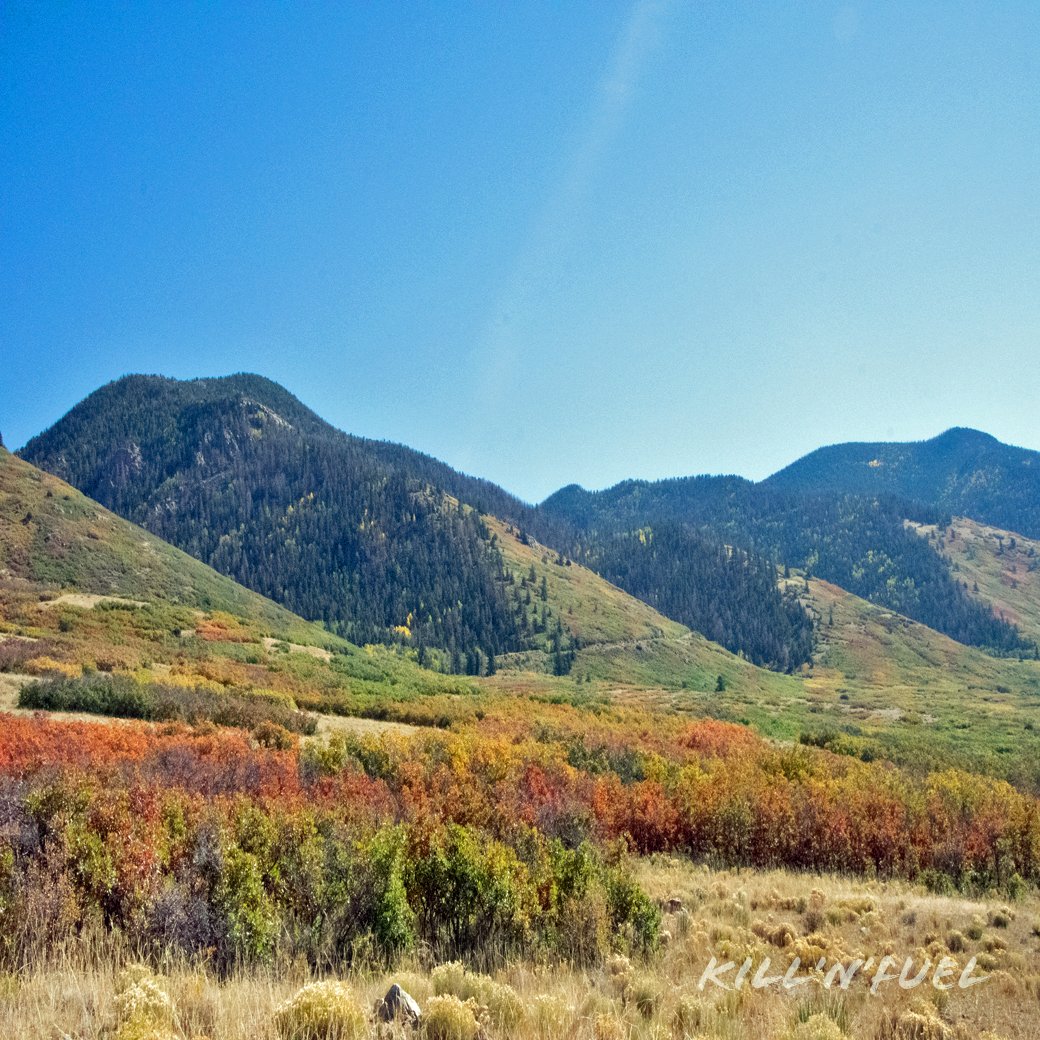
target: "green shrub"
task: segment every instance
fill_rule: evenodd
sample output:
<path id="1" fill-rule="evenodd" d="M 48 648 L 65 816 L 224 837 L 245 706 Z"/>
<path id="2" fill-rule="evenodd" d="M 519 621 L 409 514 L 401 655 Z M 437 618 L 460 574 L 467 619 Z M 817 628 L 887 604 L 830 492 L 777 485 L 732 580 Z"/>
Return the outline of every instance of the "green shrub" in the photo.
<path id="1" fill-rule="evenodd" d="M 919 874 L 919 879 L 931 893 L 938 895 L 954 895 L 957 890 L 957 886 L 953 878 L 945 872 L 932 868 L 928 868 Z"/>
<path id="2" fill-rule="evenodd" d="M 539 912 L 538 896 L 528 869 L 512 848 L 457 825 L 450 825 L 435 835 L 427 847 L 411 860 L 406 884 L 424 936 L 438 952 L 451 956 L 490 946 L 505 950 L 518 948 L 529 942 L 532 917 Z"/>
<path id="3" fill-rule="evenodd" d="M 397 828 L 386 828 L 377 833 L 368 844 L 366 850 L 371 861 L 372 876 L 370 889 L 373 903 L 373 915 L 372 932 L 381 949 L 389 956 L 411 948 L 415 941 L 415 915 L 408 901 L 404 880 L 405 858 L 403 832 Z"/>
<path id="4" fill-rule="evenodd" d="M 647 895 L 633 878 L 620 867 L 611 867 L 608 871 L 606 882 L 608 901 L 612 922 L 617 934 L 623 936 L 632 948 L 645 952 L 653 950 L 659 944 L 661 925 L 661 910 Z"/>
<path id="5" fill-rule="evenodd" d="M 279 929 L 279 921 L 272 900 L 264 888 L 260 866 L 257 857 L 233 845 L 224 852 L 223 868 L 214 897 L 214 903 L 223 920 L 227 947 L 226 956 L 231 959 L 265 960 L 272 952 Z"/>
<path id="6" fill-rule="evenodd" d="M 311 734 L 316 730 L 317 720 L 307 713 L 295 710 L 291 703 L 280 697 L 216 693 L 204 688 L 185 688 L 155 684 L 140 684 L 125 676 L 87 676 L 80 678 L 58 678 L 30 683 L 19 693 L 19 706 L 26 709 L 54 711 L 76 711 L 113 717 L 165 722 L 177 721 L 195 725 L 205 721 L 227 727 L 237 727 L 257 732 L 262 742 L 264 737 L 273 738 L 275 726 L 292 733 Z"/>

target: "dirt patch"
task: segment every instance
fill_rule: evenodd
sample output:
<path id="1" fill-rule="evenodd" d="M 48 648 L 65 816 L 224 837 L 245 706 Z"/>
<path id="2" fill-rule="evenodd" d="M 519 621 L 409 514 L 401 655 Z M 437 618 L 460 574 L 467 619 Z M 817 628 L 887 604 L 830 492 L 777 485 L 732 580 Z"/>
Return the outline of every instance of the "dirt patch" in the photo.
<path id="1" fill-rule="evenodd" d="M 327 737 L 335 733 L 349 733 L 363 735 L 372 735 L 390 732 L 405 735 L 413 735 L 422 732 L 424 728 L 404 723 L 347 716 L 318 715 L 317 735 Z"/>
<path id="2" fill-rule="evenodd" d="M 332 653 L 324 648 L 292 643 L 270 637 L 265 637 L 260 641 L 269 652 L 285 645 L 290 652 L 306 654 L 328 663 L 332 660 Z"/>
<path id="3" fill-rule="evenodd" d="M 102 603 L 113 603 L 136 607 L 145 607 L 145 602 L 112 595 L 103 595 L 80 593 L 66 593 L 49 600 L 42 601 L 40 606 L 58 606 L 65 605 L 91 609 Z"/>
<path id="4" fill-rule="evenodd" d="M 872 713 L 873 717 L 893 721 L 898 721 L 903 715 L 903 710 L 898 707 L 885 708 L 875 709 Z"/>

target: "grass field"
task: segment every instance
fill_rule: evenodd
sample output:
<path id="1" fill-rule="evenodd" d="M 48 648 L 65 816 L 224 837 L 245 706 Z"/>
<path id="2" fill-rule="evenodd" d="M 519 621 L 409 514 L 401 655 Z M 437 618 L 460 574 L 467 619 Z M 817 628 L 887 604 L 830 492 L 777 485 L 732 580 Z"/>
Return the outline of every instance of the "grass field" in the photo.
<path id="1" fill-rule="evenodd" d="M 997 901 L 939 897 L 902 883 L 859 882 L 840 877 L 769 872 L 717 871 L 660 855 L 640 864 L 640 879 L 655 899 L 681 901 L 681 909 L 664 917 L 669 939 L 661 951 L 644 960 L 618 956 L 591 971 L 511 960 L 494 971 L 494 980 L 413 957 L 392 966 L 361 966 L 340 978 L 361 1011 L 361 1025 L 339 1037 L 407 1036 L 407 1030 L 376 1025 L 371 1009 L 397 981 L 428 1011 L 434 992 L 473 999 L 488 1035 L 499 1040 L 694 1040 L 843 1040 L 970 1040 L 1033 1040 L 1040 1020 L 1040 904 L 1034 896 L 1008 907 Z M 173 963 L 150 971 L 158 988 L 171 1002 L 157 1010 L 155 1031 L 134 1033 L 118 1016 L 120 976 L 135 953 L 107 940 L 15 974 L 0 975 L 0 1036 L 21 1037 L 121 1038 L 140 1035 L 219 1040 L 286 1040 L 276 1026 L 278 1009 L 300 988 L 318 979 L 304 964 L 290 963 L 220 978 L 198 966 Z M 795 973 L 804 984 L 753 989 L 750 975 L 741 990 L 698 985 L 712 958 L 738 965 L 750 957 L 756 970 L 769 957 L 765 978 L 784 974 L 798 955 L 806 962 L 825 958 L 824 971 Z M 869 988 L 885 955 L 895 958 L 897 976 L 907 958 L 914 960 L 909 979 L 930 963 L 932 970 L 920 986 L 904 991 L 895 980 Z M 832 965 L 872 959 L 874 964 L 856 974 L 848 988 L 823 984 Z M 933 986 L 934 967 L 945 956 L 956 963 L 951 991 Z M 961 990 L 955 983 L 973 956 L 980 984 Z M 426 1033 L 451 1040 L 468 1037 L 464 1015 L 452 1031 Z M 735 969 L 720 976 L 732 986 Z"/>

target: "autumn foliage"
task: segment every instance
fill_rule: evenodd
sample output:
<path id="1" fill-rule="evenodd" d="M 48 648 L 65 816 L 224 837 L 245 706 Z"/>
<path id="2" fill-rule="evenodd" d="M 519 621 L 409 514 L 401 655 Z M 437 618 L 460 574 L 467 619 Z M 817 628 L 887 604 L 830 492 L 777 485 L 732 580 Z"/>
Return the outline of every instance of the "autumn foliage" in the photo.
<path id="1" fill-rule="evenodd" d="M 326 966 L 388 956 L 422 942 L 444 955 L 486 960 L 522 947 L 581 962 L 655 943 L 659 917 L 623 868 L 625 852 L 675 851 L 712 862 L 919 877 L 949 885 L 990 887 L 1040 881 L 1040 818 L 1036 801 L 999 781 L 950 771 L 919 780 L 896 769 L 797 746 L 773 747 L 740 727 L 710 721 L 658 730 L 636 754 L 622 731 L 588 725 L 582 731 L 432 733 L 409 737 L 344 737 L 282 750 L 260 746 L 244 730 L 104 724 L 5 715 L 0 733 L 0 956 L 15 963 L 74 934 L 117 928 L 145 947 L 177 950 L 224 965 L 289 953 Z"/>

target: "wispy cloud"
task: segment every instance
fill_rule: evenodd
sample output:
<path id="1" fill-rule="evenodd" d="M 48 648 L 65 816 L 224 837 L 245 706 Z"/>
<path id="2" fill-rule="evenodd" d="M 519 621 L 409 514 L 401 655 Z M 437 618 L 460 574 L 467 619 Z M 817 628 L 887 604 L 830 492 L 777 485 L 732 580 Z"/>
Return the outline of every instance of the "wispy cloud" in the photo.
<path id="1" fill-rule="evenodd" d="M 496 388 L 506 388 L 518 373 L 521 359 L 524 314 L 534 294 L 552 272 L 553 264 L 581 225 L 585 201 L 594 177 L 624 125 L 646 64 L 661 34 L 663 19 L 671 0 L 636 0 L 631 8 L 596 87 L 584 121 L 564 151 L 560 175 L 534 224 L 492 309 L 478 353 L 482 399 L 494 398 Z"/>

